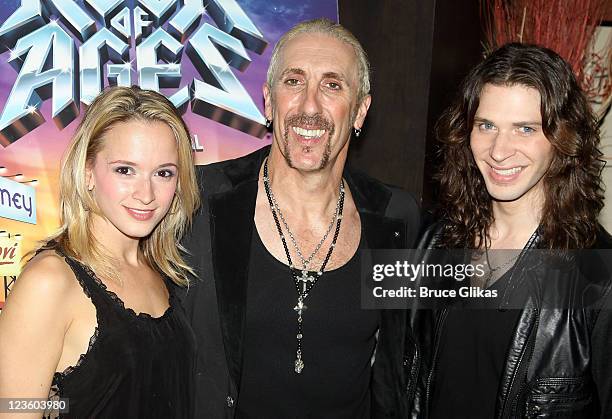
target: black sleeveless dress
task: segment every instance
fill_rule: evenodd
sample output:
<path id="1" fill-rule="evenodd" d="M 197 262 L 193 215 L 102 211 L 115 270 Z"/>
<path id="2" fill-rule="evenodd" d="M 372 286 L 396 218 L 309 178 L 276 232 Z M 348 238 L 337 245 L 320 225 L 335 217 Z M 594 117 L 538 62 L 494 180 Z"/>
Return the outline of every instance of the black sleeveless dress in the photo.
<path id="1" fill-rule="evenodd" d="M 68 399 L 69 409 L 68 413 L 60 413 L 58 417 L 75 418 L 186 418 L 192 416 L 196 346 L 195 337 L 170 281 L 166 281 L 169 292 L 169 309 L 160 317 L 154 318 L 145 313 L 137 314 L 124 306 L 123 302 L 100 281 L 90 269 L 58 251 L 72 269 L 85 294 L 90 298 L 97 312 L 97 326 L 89 344 L 87 352 L 81 356 L 76 365 L 54 375 L 49 399 Z M 57 412 L 47 412 L 49 417 L 57 417 Z"/>

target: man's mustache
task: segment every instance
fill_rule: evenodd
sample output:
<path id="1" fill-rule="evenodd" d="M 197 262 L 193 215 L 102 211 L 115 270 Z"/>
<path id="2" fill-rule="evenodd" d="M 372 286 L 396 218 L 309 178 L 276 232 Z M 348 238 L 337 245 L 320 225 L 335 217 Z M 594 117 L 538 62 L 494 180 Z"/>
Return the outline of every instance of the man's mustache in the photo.
<path id="1" fill-rule="evenodd" d="M 333 122 L 332 122 L 319 113 L 312 115 L 308 115 L 303 113 L 286 117 L 285 121 L 285 125 L 286 129 L 291 126 L 306 126 L 310 129 L 323 129 L 327 131 L 330 136 L 333 134 L 335 128 Z"/>

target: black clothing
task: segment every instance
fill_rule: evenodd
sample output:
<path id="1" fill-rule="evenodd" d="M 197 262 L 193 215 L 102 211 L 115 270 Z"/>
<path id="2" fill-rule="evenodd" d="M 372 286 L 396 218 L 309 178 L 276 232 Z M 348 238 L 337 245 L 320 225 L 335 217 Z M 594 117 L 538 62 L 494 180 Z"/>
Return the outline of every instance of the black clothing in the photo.
<path id="1" fill-rule="evenodd" d="M 512 334 L 496 393 L 494 418 L 554 417 L 573 418 L 612 418 L 612 358 L 609 353 L 612 346 L 612 292 L 612 257 L 592 252 L 581 255 L 564 269 L 556 270 L 545 266 L 545 273 L 533 269 L 533 261 L 524 264 L 524 254 L 518 257 L 509 288 L 520 292 L 524 305 Z M 431 393 L 438 383 L 440 336 L 450 312 L 446 307 L 438 311 L 416 310 L 412 313 L 411 324 L 421 354 L 414 411 L 415 416 L 428 417 L 432 406 Z M 427 230 L 419 245 L 420 249 L 432 249 L 438 247 L 438 238 L 444 223 L 438 223 Z M 594 249 L 612 249 L 612 237 L 601 227 Z M 470 391 L 463 380 L 455 385 L 460 392 Z M 538 236 L 526 248 L 537 248 Z M 588 282 L 580 281 L 579 271 L 587 275 Z M 591 305 L 584 305 L 585 300 L 595 303 Z M 590 271 L 598 273 L 589 276 Z"/>
<path id="2" fill-rule="evenodd" d="M 431 418 L 447 419 L 454 417 L 463 417 L 489 419 L 494 417 L 496 397 L 511 339 L 521 312 L 515 309 L 503 310 L 496 310 L 497 299 L 491 301 L 484 299 L 476 304 L 472 301 L 457 301 L 455 306 L 450 308 L 443 328 L 440 333 L 440 340 L 435 383 L 432 390 Z M 498 291 L 501 296 L 501 291 L 507 284 L 509 277 L 508 273 L 487 289 Z"/>
<path id="3" fill-rule="evenodd" d="M 297 301 L 297 291 L 288 266 L 282 263 L 269 253 L 254 228 L 249 275 L 243 369 L 240 396 L 237 406 L 239 418 L 341 418 L 354 419 L 370 417 L 370 401 L 369 384 L 371 372 L 370 363 L 375 343 L 375 334 L 378 327 L 378 313 L 374 310 L 361 310 L 360 265 L 359 249 L 343 267 L 325 272 L 312 289 L 305 301 L 307 307 L 303 319 L 304 334 L 303 347 L 304 371 L 299 375 L 294 372 L 294 363 L 296 356 L 296 313 L 293 309 Z"/>
<path id="4" fill-rule="evenodd" d="M 243 158 L 198 167 L 203 205 L 194 220 L 192 231 L 185 244 L 193 256 L 190 261 L 200 278 L 188 291 L 185 302 L 199 344 L 197 373 L 196 417 L 233 417 L 243 368 L 244 344 L 250 255 L 258 177 L 262 162 L 269 153 L 269 147 L 265 147 Z M 413 197 L 401 190 L 387 186 L 364 175 L 345 170 L 344 177 L 353 197 L 362 222 L 362 234 L 370 248 L 406 248 L 412 245 L 419 227 L 419 212 Z M 380 317 L 375 361 L 372 367 L 371 395 L 372 413 L 375 417 L 394 414 L 398 417 L 405 417 L 409 410 L 409 397 L 406 390 L 407 376 L 410 372 L 404 365 L 404 357 L 412 357 L 414 346 L 408 339 L 406 312 L 399 310 L 378 311 Z"/>
<path id="5" fill-rule="evenodd" d="M 100 281 L 91 270 L 69 257 L 64 258 L 73 271 L 84 292 L 91 300 L 96 310 L 97 326 L 86 353 L 82 355 L 75 366 L 54 374 L 50 398 L 60 397 L 69 399 L 69 412 L 59 417 L 90 418 L 189 418 L 193 415 L 194 372 L 196 351 L 195 338 L 173 289 L 173 285 L 168 282 L 170 308 L 160 317 L 154 318 L 145 313 L 138 314 L 124 306 L 123 302 Z"/>

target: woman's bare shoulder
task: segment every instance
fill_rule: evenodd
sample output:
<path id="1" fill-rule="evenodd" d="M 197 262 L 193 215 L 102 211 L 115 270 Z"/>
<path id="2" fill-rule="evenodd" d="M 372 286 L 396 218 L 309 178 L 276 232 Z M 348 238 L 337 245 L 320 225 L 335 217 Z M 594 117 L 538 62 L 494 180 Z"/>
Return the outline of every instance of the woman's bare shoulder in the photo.
<path id="1" fill-rule="evenodd" d="M 69 296 L 70 292 L 78 287 L 73 271 L 61 255 L 52 250 L 46 250 L 39 253 L 28 262 L 19 276 L 9 296 L 19 297 L 23 293 L 27 293 L 30 299 L 43 299 L 47 303 L 64 301 Z"/>
<path id="2" fill-rule="evenodd" d="M 30 397 L 45 397 L 48 393 L 52 377 L 62 353 L 65 335 L 75 317 L 76 288 L 78 284 L 71 269 L 61 256 L 52 251 L 43 251 L 28 262 L 9 293 L 0 317 L 0 369 L 2 373 L 0 377 L 0 397 L 4 397 L 20 395 Z"/>

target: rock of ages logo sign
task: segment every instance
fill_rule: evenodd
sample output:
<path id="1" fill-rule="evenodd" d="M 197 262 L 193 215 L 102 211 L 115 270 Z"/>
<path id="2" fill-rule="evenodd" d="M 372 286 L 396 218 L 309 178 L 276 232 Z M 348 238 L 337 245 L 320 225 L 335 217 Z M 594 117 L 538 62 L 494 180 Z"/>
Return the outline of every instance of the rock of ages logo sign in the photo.
<path id="1" fill-rule="evenodd" d="M 0 54 L 9 51 L 8 61 L 18 75 L 0 116 L 0 144 L 6 148 L 45 122 L 40 109 L 44 100 L 50 99 L 52 118 L 60 130 L 71 123 L 80 113 L 82 104 L 89 105 L 104 86 L 104 77 L 112 85 L 129 86 L 136 84 L 145 89 L 176 88 L 169 98 L 182 113 L 190 106 L 192 112 L 258 137 L 266 135 L 265 119 L 230 67 L 243 71 L 252 63 L 246 50 L 261 54 L 268 44 L 259 30 L 235 0 L 81 0 L 22 0 L 20 7 L 4 21 L 0 29 Z M 189 60 L 201 78 L 195 77 L 179 90 L 184 56 Z M 207 14 L 217 26 L 201 22 Z"/>

